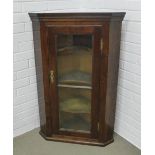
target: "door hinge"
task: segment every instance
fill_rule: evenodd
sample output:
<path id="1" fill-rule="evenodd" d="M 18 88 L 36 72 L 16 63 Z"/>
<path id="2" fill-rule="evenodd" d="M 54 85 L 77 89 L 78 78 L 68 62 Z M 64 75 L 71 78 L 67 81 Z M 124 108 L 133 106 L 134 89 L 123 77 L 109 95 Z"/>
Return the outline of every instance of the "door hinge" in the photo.
<path id="1" fill-rule="evenodd" d="M 51 70 L 49 76 L 50 82 L 51 84 L 54 83 L 54 72 L 55 71 Z"/>
<path id="2" fill-rule="evenodd" d="M 97 129 L 99 132 L 99 121 L 97 124 Z"/>
<path id="3" fill-rule="evenodd" d="M 101 55 L 103 52 L 103 38 L 101 38 L 100 43 Z"/>

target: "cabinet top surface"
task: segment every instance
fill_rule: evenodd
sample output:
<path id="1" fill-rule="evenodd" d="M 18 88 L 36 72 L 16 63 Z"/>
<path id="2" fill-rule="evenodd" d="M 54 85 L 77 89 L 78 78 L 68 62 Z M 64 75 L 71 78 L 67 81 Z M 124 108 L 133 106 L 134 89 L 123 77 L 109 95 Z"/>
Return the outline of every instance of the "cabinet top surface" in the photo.
<path id="1" fill-rule="evenodd" d="M 117 18 L 121 20 L 123 20 L 124 16 L 125 16 L 125 12 L 74 12 L 74 13 L 72 12 L 68 13 L 70 12 L 64 13 L 53 13 L 49 12 L 47 13 L 40 12 L 36 13 L 29 13 L 30 16 L 32 20 L 35 19 L 43 20 L 46 19 L 61 19 L 59 18 L 68 19 L 84 18 L 93 19 L 107 19 L 107 18 L 111 19 L 115 18 L 115 19 Z"/>

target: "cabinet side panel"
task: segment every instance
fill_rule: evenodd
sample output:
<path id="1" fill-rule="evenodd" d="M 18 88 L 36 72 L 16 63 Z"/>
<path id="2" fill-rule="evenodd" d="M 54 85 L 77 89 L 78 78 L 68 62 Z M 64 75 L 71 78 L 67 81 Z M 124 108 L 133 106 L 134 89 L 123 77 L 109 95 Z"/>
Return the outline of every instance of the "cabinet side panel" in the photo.
<path id="1" fill-rule="evenodd" d="M 41 47 L 40 30 L 40 25 L 39 21 L 33 21 L 33 33 L 34 47 L 35 59 L 36 73 L 37 83 L 38 99 L 39 108 L 40 120 L 40 127 L 42 132 L 46 133 L 46 129 L 45 127 L 46 123 L 45 108 L 45 104 L 44 89 L 43 78 L 42 61 Z"/>
<path id="2" fill-rule="evenodd" d="M 100 93 L 99 104 L 100 102 L 99 107 L 99 141 L 103 143 L 106 142 L 106 126 L 105 117 L 106 107 L 105 109 L 106 101 L 107 84 L 108 62 L 108 55 L 107 57 L 109 50 L 109 22 L 104 22 L 103 25 L 102 38 L 103 36 L 102 44 L 104 45 L 102 50 L 101 52 L 100 61 Z"/>
<path id="3" fill-rule="evenodd" d="M 110 25 L 109 38 L 109 47 L 108 64 L 107 82 L 106 103 L 105 110 L 105 113 L 106 128 L 105 130 L 106 140 L 112 139 L 113 138 L 113 134 L 115 117 L 116 99 L 117 95 L 117 91 L 118 75 L 119 64 L 120 46 L 121 26 L 121 22 L 113 21 L 111 21 L 109 27 Z"/>

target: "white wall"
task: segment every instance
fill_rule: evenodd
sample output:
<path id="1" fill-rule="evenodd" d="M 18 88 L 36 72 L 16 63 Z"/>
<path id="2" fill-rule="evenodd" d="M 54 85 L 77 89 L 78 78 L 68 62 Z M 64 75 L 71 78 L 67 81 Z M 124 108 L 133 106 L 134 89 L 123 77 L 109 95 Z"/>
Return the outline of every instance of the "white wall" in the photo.
<path id="1" fill-rule="evenodd" d="M 38 112 L 36 80 L 35 72 L 34 59 L 33 40 L 31 22 L 27 12 L 43 11 L 55 11 L 60 12 L 67 11 L 71 12 L 76 11 L 92 11 L 96 12 L 103 11 L 124 11 L 127 13 L 123 22 L 122 30 L 121 49 L 118 90 L 117 105 L 116 115 L 115 132 L 116 132 L 136 146 L 140 148 L 140 139 L 141 135 L 140 133 L 141 127 L 140 125 L 141 121 L 140 117 L 141 113 L 140 108 L 140 62 L 141 58 L 140 43 L 141 24 L 140 13 L 140 1 L 138 0 L 71 0 L 14 0 L 14 136 L 22 134 L 39 126 L 39 117 Z"/>

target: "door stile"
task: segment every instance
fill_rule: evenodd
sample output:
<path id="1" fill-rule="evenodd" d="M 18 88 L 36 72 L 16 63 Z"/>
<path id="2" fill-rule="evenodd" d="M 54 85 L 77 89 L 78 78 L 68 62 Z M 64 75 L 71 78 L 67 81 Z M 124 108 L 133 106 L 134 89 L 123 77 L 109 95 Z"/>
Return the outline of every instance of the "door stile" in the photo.
<path id="1" fill-rule="evenodd" d="M 91 105 L 92 121 L 91 134 L 92 138 L 93 138 L 97 139 L 98 137 L 99 125 L 99 119 L 98 115 L 99 111 L 99 91 L 100 87 L 99 83 L 100 79 L 100 60 L 101 52 L 100 45 L 101 35 L 101 31 L 102 31 L 100 27 L 96 27 L 98 28 L 94 28 L 94 39 L 93 44 L 94 42 L 93 53 L 93 58 L 92 62 L 93 60 L 92 77 L 92 101 Z"/>
<path id="2" fill-rule="evenodd" d="M 57 62 L 56 58 L 57 60 L 56 51 L 56 42 L 55 40 L 56 36 L 53 32 L 52 29 L 49 29 L 49 61 L 48 59 L 49 63 L 49 79 L 50 91 L 51 107 L 52 111 L 51 109 L 52 117 L 52 131 L 53 129 L 52 133 L 55 134 L 57 134 L 59 130 L 59 114 L 58 116 L 59 110 L 59 105 L 58 96 L 57 91 L 58 93 L 57 86 L 57 68 L 56 66 Z"/>

